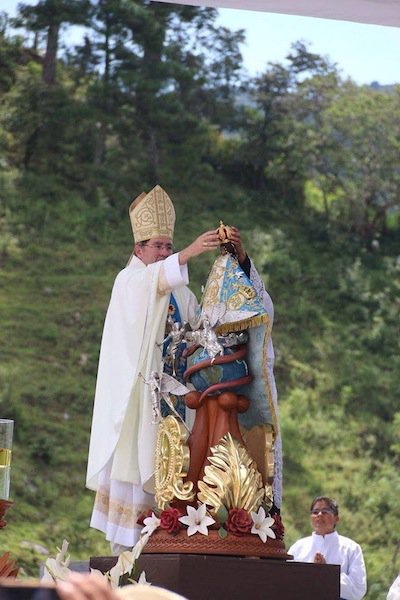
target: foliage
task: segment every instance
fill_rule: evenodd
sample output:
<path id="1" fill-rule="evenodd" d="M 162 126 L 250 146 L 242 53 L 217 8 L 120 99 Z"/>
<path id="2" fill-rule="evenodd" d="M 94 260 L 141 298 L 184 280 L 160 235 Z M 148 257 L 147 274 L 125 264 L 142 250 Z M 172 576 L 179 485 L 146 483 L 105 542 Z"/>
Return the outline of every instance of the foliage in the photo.
<path id="1" fill-rule="evenodd" d="M 370 242 L 387 228 L 389 214 L 399 214 L 399 172 L 392 167 L 400 148 L 400 131 L 393 119 L 393 114 L 399 109 L 399 91 L 391 95 L 366 88 L 360 88 L 351 83 L 347 83 L 340 96 L 323 114 L 322 133 L 330 143 L 323 155 L 315 164 L 315 179 L 325 195 L 333 191 L 337 200 L 336 217 L 351 227 L 360 237 Z"/>

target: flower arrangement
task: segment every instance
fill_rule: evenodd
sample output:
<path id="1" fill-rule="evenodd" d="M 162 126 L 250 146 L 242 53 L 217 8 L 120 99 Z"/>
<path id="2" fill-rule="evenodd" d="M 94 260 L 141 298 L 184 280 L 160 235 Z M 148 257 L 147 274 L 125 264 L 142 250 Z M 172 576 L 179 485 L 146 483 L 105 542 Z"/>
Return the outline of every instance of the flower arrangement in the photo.
<path id="1" fill-rule="evenodd" d="M 240 536 L 252 534 L 257 535 L 262 542 L 266 543 L 268 538 L 282 540 L 284 536 L 284 527 L 279 514 L 270 515 L 261 505 L 257 512 L 248 512 L 242 508 L 232 508 L 228 509 L 222 505 L 215 514 L 215 520 L 207 511 L 206 504 L 201 504 L 196 508 L 187 504 L 185 515 L 179 508 L 169 506 L 163 510 L 150 510 L 139 516 L 138 523 L 143 525 L 139 539 L 135 546 L 130 550 L 122 552 L 119 556 L 116 565 L 105 573 L 91 568 L 91 572 L 107 578 L 113 588 L 131 583 L 150 584 L 146 579 L 145 571 L 141 573 L 137 581 L 133 578 L 135 570 L 135 563 L 141 554 L 149 539 L 158 528 L 174 536 L 178 535 L 185 528 L 188 538 L 198 533 L 208 537 L 209 528 L 218 529 L 218 535 L 222 540 L 229 535 Z M 70 567 L 70 556 L 68 552 L 69 542 L 65 539 L 55 558 L 48 558 L 44 566 L 44 574 L 42 580 L 47 581 L 67 580 L 71 572 Z"/>
<path id="2" fill-rule="evenodd" d="M 219 538 L 224 539 L 229 534 L 237 536 L 249 534 L 255 534 L 265 543 L 268 538 L 283 540 L 284 534 L 284 527 L 279 514 L 271 515 L 265 511 L 264 507 L 260 506 L 257 512 L 248 512 L 242 508 L 232 508 L 228 510 L 225 506 L 221 506 L 216 513 L 216 520 L 209 515 L 205 504 L 201 504 L 197 509 L 189 505 L 185 516 L 180 509 L 173 507 L 168 507 L 160 511 L 155 510 L 142 514 L 137 523 L 145 525 L 141 534 L 152 534 L 158 527 L 173 535 L 177 535 L 183 526 L 187 526 L 187 535 L 191 536 L 197 533 L 208 535 L 208 529 L 211 525 L 213 529 L 218 528 Z"/>

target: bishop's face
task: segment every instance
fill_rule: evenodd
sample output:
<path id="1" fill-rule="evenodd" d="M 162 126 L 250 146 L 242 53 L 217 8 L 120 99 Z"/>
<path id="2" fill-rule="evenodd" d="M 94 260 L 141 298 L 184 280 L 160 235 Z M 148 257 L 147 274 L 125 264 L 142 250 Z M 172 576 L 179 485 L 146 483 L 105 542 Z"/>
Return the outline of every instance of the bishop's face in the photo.
<path id="1" fill-rule="evenodd" d="M 158 261 L 163 260 L 173 253 L 173 249 L 172 240 L 169 238 L 154 238 L 152 239 L 135 245 L 135 255 L 146 265 L 148 265 Z"/>

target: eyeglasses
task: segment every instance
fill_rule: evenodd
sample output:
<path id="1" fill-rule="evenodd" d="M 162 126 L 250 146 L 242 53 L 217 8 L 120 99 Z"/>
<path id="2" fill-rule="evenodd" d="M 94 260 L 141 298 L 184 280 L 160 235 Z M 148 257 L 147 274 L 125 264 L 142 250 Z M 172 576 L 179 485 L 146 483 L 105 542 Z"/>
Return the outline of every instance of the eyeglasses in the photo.
<path id="1" fill-rule="evenodd" d="M 334 514 L 332 510 L 330 509 L 314 509 L 310 511 L 310 514 L 313 516 L 317 516 L 321 513 L 324 517 L 325 516 L 329 514 Z"/>
<path id="2" fill-rule="evenodd" d="M 165 250 L 168 252 L 172 253 L 173 251 L 173 245 L 169 243 L 156 243 L 152 244 L 147 243 L 142 245 L 153 249 L 154 249 L 158 251 Z"/>

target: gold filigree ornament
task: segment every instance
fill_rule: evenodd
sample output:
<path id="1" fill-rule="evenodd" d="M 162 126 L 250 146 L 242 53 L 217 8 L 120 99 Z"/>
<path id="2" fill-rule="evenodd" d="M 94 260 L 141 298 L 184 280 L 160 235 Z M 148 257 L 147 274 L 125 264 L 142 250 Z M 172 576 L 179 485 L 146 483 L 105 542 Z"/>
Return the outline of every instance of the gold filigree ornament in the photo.
<path id="1" fill-rule="evenodd" d="M 268 484 L 266 484 L 264 488 L 265 495 L 263 504 L 267 510 L 270 510 L 273 504 L 273 490 L 272 485 Z"/>
<path id="2" fill-rule="evenodd" d="M 157 439 L 156 450 L 155 485 L 155 496 L 156 502 L 160 510 L 164 509 L 166 505 L 175 499 L 190 501 L 194 499 L 193 482 L 182 482 L 187 475 L 190 457 L 190 453 L 187 444 L 188 433 L 183 425 L 174 417 L 170 415 L 162 420 L 159 427 Z"/>
<path id="3" fill-rule="evenodd" d="M 211 465 L 206 466 L 203 480 L 198 482 L 199 492 L 198 497 L 199 501 L 212 507 L 211 512 L 216 513 L 222 504 L 227 510 L 234 508 L 242 508 L 248 512 L 257 511 L 264 499 L 265 491 L 261 475 L 258 470 L 255 462 L 244 447 L 228 432 L 215 447 L 211 448 L 211 455 L 208 459 Z"/>

